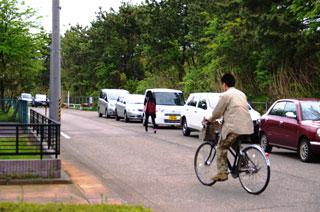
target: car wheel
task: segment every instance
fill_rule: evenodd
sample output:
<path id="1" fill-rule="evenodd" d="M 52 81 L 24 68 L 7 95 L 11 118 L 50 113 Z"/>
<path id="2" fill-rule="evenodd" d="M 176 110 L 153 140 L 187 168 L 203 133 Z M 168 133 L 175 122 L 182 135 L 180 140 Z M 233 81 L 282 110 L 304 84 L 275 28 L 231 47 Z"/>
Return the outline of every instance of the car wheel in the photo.
<path id="1" fill-rule="evenodd" d="M 308 140 L 305 138 L 303 138 L 300 143 L 298 150 L 299 157 L 301 161 L 306 162 L 307 162 L 311 161 L 312 157 L 312 154 L 310 146 Z"/>
<path id="2" fill-rule="evenodd" d="M 106 118 L 109 118 L 110 116 L 109 117 L 108 113 L 106 108 L 105 113 Z"/>
<path id="3" fill-rule="evenodd" d="M 118 122 L 120 119 L 120 118 L 117 113 L 117 110 L 115 110 L 115 118 Z"/>
<path id="4" fill-rule="evenodd" d="M 125 122 L 129 122 L 129 119 L 125 110 L 124 115 Z"/>
<path id="5" fill-rule="evenodd" d="M 100 113 L 100 109 L 98 107 L 98 116 L 101 117 L 102 117 L 102 113 Z"/>
<path id="6" fill-rule="evenodd" d="M 269 145 L 267 137 L 265 134 L 262 134 L 261 138 L 260 139 L 260 144 L 262 149 L 266 152 L 271 153 L 272 149 L 272 147 L 273 146 Z"/>
<path id="7" fill-rule="evenodd" d="M 187 121 L 184 117 L 183 119 L 182 124 L 182 132 L 184 136 L 189 136 L 190 134 L 190 129 L 188 128 Z"/>

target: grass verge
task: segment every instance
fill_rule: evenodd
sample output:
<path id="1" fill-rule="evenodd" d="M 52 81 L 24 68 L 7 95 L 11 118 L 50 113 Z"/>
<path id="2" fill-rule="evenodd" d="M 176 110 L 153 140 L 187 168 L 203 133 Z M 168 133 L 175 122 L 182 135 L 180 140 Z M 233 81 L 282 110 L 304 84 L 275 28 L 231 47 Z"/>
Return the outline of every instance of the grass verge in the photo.
<path id="1" fill-rule="evenodd" d="M 0 211 L 26 211 L 31 212 L 35 211 L 40 212 L 75 212 L 81 211 L 104 212 L 114 212 L 112 211 L 119 212 L 128 212 L 126 211 L 133 212 L 148 212 L 152 211 L 141 206 L 119 205 L 96 204 L 95 205 L 73 204 L 56 204 L 52 203 L 46 204 L 21 203 L 0 203 Z"/>
<path id="2" fill-rule="evenodd" d="M 15 147 L 15 138 L 0 138 L 0 153 L 12 153 L 12 155 L 0 155 L 0 159 L 8 159 L 12 160 L 19 159 L 30 159 L 28 160 L 36 159 L 40 159 L 40 155 L 14 155 L 16 150 Z M 26 138 L 20 138 L 19 143 L 19 152 L 23 153 L 26 152 L 39 152 L 39 151 L 35 146 L 29 145 L 28 144 L 28 139 Z"/>

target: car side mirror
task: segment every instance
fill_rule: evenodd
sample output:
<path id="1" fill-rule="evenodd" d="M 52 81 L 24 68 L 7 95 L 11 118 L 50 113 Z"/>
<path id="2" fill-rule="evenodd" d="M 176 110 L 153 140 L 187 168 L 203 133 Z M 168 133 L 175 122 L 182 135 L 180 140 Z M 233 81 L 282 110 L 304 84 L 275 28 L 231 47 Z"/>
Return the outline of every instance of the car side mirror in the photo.
<path id="1" fill-rule="evenodd" d="M 296 119 L 297 116 L 292 112 L 286 112 L 285 115 L 286 117 Z"/>

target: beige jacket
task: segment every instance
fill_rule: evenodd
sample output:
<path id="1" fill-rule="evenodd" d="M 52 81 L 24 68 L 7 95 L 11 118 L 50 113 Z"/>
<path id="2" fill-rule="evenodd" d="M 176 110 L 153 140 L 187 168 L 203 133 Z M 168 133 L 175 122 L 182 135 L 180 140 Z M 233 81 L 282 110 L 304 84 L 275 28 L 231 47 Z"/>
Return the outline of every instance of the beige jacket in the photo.
<path id="1" fill-rule="evenodd" d="M 233 133 L 241 135 L 248 134 L 253 134 L 253 122 L 249 113 L 248 105 L 246 95 L 241 91 L 233 87 L 231 87 L 221 95 L 218 103 L 212 113 L 212 115 L 209 120 L 212 122 L 219 118 L 223 117 L 224 121 L 221 134 L 223 139 L 225 139 L 229 133 Z"/>

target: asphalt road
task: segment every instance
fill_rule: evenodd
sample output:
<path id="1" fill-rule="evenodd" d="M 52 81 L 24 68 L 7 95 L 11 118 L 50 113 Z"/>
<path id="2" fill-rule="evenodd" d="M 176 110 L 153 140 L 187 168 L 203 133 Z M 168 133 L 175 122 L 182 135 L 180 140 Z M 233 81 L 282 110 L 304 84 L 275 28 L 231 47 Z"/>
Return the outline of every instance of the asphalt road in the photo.
<path id="1" fill-rule="evenodd" d="M 97 112 L 90 112 L 71 110 L 62 110 L 62 131 L 66 136 L 61 136 L 61 151 L 62 157 L 77 161 L 90 170 L 108 187 L 113 194 L 130 204 L 140 204 L 151 208 L 155 211 L 258 211 L 319 211 L 320 207 L 320 160 L 309 164 L 300 162 L 294 152 L 278 149 L 274 149 L 270 156 L 271 164 L 271 177 L 269 185 L 261 195 L 249 195 L 241 186 L 238 179 L 229 178 L 227 182 L 217 183 L 211 187 L 204 186 L 199 183 L 194 173 L 193 164 L 194 155 L 197 148 L 201 143 L 196 134 L 190 137 L 183 137 L 180 129 L 159 129 L 156 135 L 151 132 L 145 133 L 141 123 L 127 123 L 113 119 L 99 118 Z"/>

